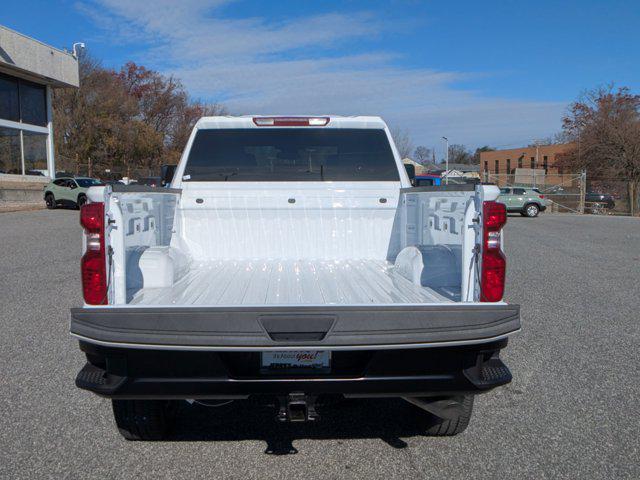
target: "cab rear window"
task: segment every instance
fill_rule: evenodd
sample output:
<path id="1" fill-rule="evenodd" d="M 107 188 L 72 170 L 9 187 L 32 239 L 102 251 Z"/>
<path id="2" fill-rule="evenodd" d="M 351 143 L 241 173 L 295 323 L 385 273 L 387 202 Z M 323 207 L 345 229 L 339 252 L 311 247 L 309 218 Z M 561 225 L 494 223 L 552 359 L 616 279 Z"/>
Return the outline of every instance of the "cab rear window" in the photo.
<path id="1" fill-rule="evenodd" d="M 233 182 L 246 181 L 266 182 L 273 181 L 399 181 L 399 174 L 385 130 L 365 129 L 270 128 L 266 129 L 220 129 L 198 130 L 190 151 L 183 176 L 184 181 L 229 181 Z"/>

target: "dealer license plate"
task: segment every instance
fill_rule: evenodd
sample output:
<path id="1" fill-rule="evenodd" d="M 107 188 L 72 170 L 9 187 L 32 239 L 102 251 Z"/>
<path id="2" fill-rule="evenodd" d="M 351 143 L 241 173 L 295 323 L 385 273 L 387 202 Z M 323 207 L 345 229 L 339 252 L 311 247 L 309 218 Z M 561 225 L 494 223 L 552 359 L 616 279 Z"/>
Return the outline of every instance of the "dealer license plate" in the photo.
<path id="1" fill-rule="evenodd" d="M 263 369 L 275 370 L 286 369 L 307 369 L 318 370 L 330 368 L 331 351 L 271 351 L 269 352 L 262 352 L 261 359 L 261 365 Z"/>

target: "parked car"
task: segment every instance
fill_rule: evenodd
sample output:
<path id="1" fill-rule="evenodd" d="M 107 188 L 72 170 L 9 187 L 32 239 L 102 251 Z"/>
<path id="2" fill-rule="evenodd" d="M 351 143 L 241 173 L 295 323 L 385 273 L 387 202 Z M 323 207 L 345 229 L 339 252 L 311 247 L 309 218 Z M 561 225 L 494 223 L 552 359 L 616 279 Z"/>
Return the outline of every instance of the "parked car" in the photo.
<path id="1" fill-rule="evenodd" d="M 138 179 L 137 183 L 140 185 L 144 185 L 154 187 L 160 187 L 162 183 L 162 181 L 161 177 L 143 177 L 139 179 Z"/>
<path id="2" fill-rule="evenodd" d="M 423 174 L 421 175 L 416 175 L 413 181 L 413 185 L 417 187 L 426 186 L 437 186 L 441 184 L 441 178 L 439 175 L 427 174 Z"/>
<path id="3" fill-rule="evenodd" d="M 423 432 L 437 437 L 460 434 L 468 425 L 475 396 L 512 381 L 511 373 L 499 356 L 509 336 L 520 329 L 519 306 L 503 302 L 506 263 L 500 234 L 508 216 L 497 187 L 465 184 L 433 188 L 413 188 L 385 123 L 379 117 L 204 117 L 196 123 L 192 137 L 168 188 L 152 190 L 141 185 L 106 193 L 104 187 L 91 188 L 80 216 L 86 240 L 81 264 L 84 307 L 71 309 L 71 329 L 88 361 L 75 378 L 78 387 L 111 399 L 118 431 L 129 440 L 160 440 L 168 433 L 179 401 L 194 399 L 217 402 L 253 397 L 278 406 L 273 413 L 282 421 L 317 420 L 315 404 L 328 396 L 365 397 L 400 397 L 428 412 Z"/>
<path id="4" fill-rule="evenodd" d="M 547 210 L 546 201 L 544 197 L 537 188 L 511 187 L 500 188 L 500 195 L 497 201 L 501 202 L 505 204 L 508 212 L 517 212 L 524 216 L 532 218 L 538 216 L 539 212 Z"/>
<path id="5" fill-rule="evenodd" d="M 44 199 L 48 209 L 54 209 L 58 206 L 70 206 L 78 208 L 82 206 L 87 201 L 87 190 L 91 187 L 104 185 L 101 181 L 93 178 L 81 177 L 73 178 L 57 178 L 45 186 L 44 191 Z"/>
<path id="6" fill-rule="evenodd" d="M 615 208 L 615 198 L 610 194 L 595 192 L 587 192 L 585 195 L 585 202 L 602 203 L 607 209 L 611 209 Z"/>

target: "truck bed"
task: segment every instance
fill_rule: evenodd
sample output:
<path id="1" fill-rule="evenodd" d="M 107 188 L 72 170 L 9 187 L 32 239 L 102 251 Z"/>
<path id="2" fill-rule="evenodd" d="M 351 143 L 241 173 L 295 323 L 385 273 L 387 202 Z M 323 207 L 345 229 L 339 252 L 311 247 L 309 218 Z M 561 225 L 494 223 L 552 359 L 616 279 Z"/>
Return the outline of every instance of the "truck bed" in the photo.
<path id="1" fill-rule="evenodd" d="M 201 263 L 194 266 L 173 286 L 161 288 L 144 288 L 135 292 L 130 292 L 130 304 L 145 305 L 195 306 L 311 305 L 423 304 L 450 303 L 454 301 L 430 288 L 415 285 L 398 273 L 390 262 L 372 259 L 330 261 L 324 260 L 298 260 L 255 259 L 251 260 L 227 260 Z"/>

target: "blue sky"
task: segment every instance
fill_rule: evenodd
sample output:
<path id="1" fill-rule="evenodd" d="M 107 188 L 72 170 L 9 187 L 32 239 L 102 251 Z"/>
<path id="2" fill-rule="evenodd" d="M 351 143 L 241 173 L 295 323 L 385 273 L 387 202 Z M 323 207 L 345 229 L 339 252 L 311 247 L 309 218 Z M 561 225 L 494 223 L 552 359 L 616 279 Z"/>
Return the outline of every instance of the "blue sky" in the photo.
<path id="1" fill-rule="evenodd" d="M 57 47 L 68 47 L 81 40 L 105 66 L 118 67 L 129 59 L 180 78 L 194 97 L 225 103 L 233 113 L 294 113 L 374 114 L 383 116 L 391 125 L 408 130 L 415 143 L 441 148 L 440 136 L 473 147 L 486 144 L 502 147 L 517 146 L 557 132 L 566 105 L 586 89 L 612 82 L 640 91 L 640 1 L 476 1 L 440 2 L 411 0 L 273 1 L 228 0 L 191 0 L 173 1 L 103 0 L 43 1 L 23 0 L 0 12 L 0 23 Z"/>

